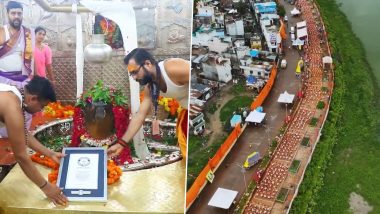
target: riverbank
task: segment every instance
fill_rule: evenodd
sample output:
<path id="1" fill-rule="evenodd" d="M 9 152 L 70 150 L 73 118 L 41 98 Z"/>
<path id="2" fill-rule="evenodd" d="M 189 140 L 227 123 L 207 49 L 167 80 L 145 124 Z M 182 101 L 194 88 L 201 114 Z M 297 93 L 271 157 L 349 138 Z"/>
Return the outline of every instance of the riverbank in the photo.
<path id="1" fill-rule="evenodd" d="M 317 0 L 325 25 L 332 50 L 335 67 L 335 83 L 331 106 L 328 118 L 322 131 L 322 136 L 311 161 L 307 169 L 297 197 L 292 205 L 291 213 L 346 213 L 350 213 L 350 194 L 355 193 L 363 197 L 374 213 L 380 213 L 380 193 L 376 190 L 380 189 L 380 178 L 378 174 L 380 167 L 380 142 L 378 135 L 380 114 L 379 113 L 380 106 L 378 102 L 379 90 L 365 56 L 363 45 L 352 31 L 350 24 L 335 2 L 328 0 Z"/>

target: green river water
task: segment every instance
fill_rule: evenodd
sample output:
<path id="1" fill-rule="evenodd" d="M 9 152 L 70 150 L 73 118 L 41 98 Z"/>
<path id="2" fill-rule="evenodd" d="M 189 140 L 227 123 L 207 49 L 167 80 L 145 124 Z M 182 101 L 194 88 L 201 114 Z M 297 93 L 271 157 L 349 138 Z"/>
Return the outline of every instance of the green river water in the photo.
<path id="1" fill-rule="evenodd" d="M 377 82 L 380 86 L 380 10 L 380 0 L 337 0 L 337 3 L 341 4 L 341 9 L 346 15 L 349 21 L 351 22 L 352 28 L 355 33 L 363 43 L 365 50 L 367 59 L 377 80 Z"/>

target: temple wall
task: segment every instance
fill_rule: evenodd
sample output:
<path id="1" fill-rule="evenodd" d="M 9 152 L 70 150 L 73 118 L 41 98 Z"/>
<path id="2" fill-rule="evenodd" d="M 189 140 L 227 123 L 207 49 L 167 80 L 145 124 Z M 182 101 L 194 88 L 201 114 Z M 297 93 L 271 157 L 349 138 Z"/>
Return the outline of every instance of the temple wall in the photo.
<path id="1" fill-rule="evenodd" d="M 171 57 L 179 57 L 189 60 L 190 56 L 192 0 L 124 0 L 132 3 L 136 13 L 138 41 L 139 47 L 146 48 L 151 51 L 158 61 Z M 26 0 L 18 0 L 24 4 L 24 17 L 23 24 L 29 27 L 34 28 L 38 26 L 42 26 L 47 29 L 47 42 L 53 51 L 53 67 L 58 83 L 57 89 L 58 99 L 64 101 L 74 101 L 76 93 L 75 66 L 75 15 L 64 13 L 50 13 L 42 10 L 34 1 Z M 84 74 L 84 90 L 88 89 L 98 80 L 102 80 L 107 84 L 111 84 L 118 88 L 124 88 L 125 92 L 129 95 L 129 86 L 127 72 L 123 62 L 124 50 L 114 50 L 112 60 L 106 64 L 101 65 L 97 65 L 85 63 Z M 90 41 L 90 36 L 93 29 L 94 19 L 94 14 L 86 13 L 82 14 L 83 28 L 84 48 Z M 5 6 L 7 1 L 0 1 L 0 24 L 7 24 L 7 17 Z M 64 4 L 71 4 L 71 0 L 50 0 L 51 3 Z"/>

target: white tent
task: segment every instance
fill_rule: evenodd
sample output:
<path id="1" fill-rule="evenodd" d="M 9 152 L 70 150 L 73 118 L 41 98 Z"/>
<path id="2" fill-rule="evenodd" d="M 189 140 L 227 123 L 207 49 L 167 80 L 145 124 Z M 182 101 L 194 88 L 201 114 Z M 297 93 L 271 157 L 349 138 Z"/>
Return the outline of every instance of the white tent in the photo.
<path id="1" fill-rule="evenodd" d="M 291 15 L 299 15 L 301 12 L 296 8 L 294 8 L 291 12 L 290 11 Z"/>
<path id="2" fill-rule="evenodd" d="M 248 116 L 245 121 L 248 122 L 260 123 L 264 120 L 266 113 L 264 113 L 254 110 L 253 112 L 252 110 Z"/>
<path id="3" fill-rule="evenodd" d="M 284 93 L 280 94 L 279 99 L 278 97 L 278 102 L 280 103 L 284 103 L 289 104 L 293 102 L 295 95 L 293 94 L 289 94 L 286 90 Z"/>
<path id="4" fill-rule="evenodd" d="M 299 29 L 303 28 L 307 26 L 306 23 L 306 21 L 301 21 L 303 22 L 297 22 L 296 27 L 298 29 Z"/>
<path id="5" fill-rule="evenodd" d="M 324 65 L 326 63 L 331 64 L 333 60 L 332 61 L 332 57 L 328 56 L 326 56 L 322 58 Z"/>
<path id="6" fill-rule="evenodd" d="M 323 69 L 329 68 L 330 69 L 332 65 L 333 61 L 332 57 L 330 56 L 326 56 L 322 58 L 323 64 Z"/>
<path id="7" fill-rule="evenodd" d="M 208 205 L 225 209 L 229 209 L 235 198 L 238 193 L 239 192 L 235 191 L 218 187 L 217 191 L 216 191 L 211 199 L 208 204 Z"/>
<path id="8" fill-rule="evenodd" d="M 307 28 L 303 28 L 301 29 L 297 29 L 297 38 L 304 39 L 302 40 L 306 40 L 308 39 Z"/>

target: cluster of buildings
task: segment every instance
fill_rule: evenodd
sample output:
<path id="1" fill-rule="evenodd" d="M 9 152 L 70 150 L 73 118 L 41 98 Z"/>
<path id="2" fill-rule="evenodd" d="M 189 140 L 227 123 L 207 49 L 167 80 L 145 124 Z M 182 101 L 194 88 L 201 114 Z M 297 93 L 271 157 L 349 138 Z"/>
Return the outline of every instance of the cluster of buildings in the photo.
<path id="1" fill-rule="evenodd" d="M 266 82 L 270 75 L 273 66 L 278 59 L 279 54 L 283 52 L 283 41 L 286 36 L 285 26 L 277 13 L 277 6 L 275 2 L 271 1 L 266 2 L 258 1 L 252 1 L 248 2 L 236 0 L 223 0 L 219 1 L 205 0 L 200 0 L 196 6 L 193 22 L 192 51 L 191 94 L 189 115 L 190 115 L 190 134 L 201 134 L 206 127 L 202 112 L 205 104 L 217 90 L 231 82 L 236 83 L 238 78 L 245 78 L 247 87 L 255 89 L 259 92 Z"/>

